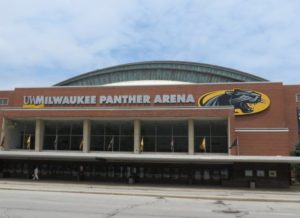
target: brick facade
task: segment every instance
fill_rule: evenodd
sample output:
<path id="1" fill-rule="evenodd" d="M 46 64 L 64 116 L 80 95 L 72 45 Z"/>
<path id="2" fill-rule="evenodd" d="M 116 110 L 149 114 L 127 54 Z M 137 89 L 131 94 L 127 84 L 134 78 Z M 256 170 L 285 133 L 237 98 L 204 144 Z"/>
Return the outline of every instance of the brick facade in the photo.
<path id="1" fill-rule="evenodd" d="M 296 102 L 296 94 L 300 92 L 300 85 L 284 85 L 281 83 L 275 83 L 264 82 L 260 83 L 240 83 L 218 84 L 177 85 L 143 86 L 125 86 L 115 87 L 111 86 L 103 87 L 56 87 L 34 88 L 17 88 L 13 91 L 0 91 L 0 98 L 8 98 L 10 103 L 6 106 L 0 106 L 0 125 L 4 117 L 8 119 L 24 118 L 29 119 L 65 118 L 76 119 L 145 119 L 149 118 L 154 119 L 166 118 L 199 119 L 208 117 L 213 118 L 219 117 L 226 118 L 230 124 L 229 136 L 231 144 L 238 136 L 239 146 L 231 149 L 230 153 L 234 155 L 280 155 L 287 156 L 294 149 L 294 145 L 298 142 L 298 127 L 296 113 L 296 108 L 300 106 L 300 102 Z M 97 96 L 104 95 L 150 95 L 151 99 L 156 95 L 162 95 L 165 94 L 193 94 L 196 104 L 184 103 L 178 104 L 174 103 L 164 104 L 125 104 L 100 105 L 97 98 L 97 105 L 48 105 L 43 109 L 28 109 L 22 108 L 24 96 L 84 96 L 93 95 Z M 266 94 L 270 98 L 271 102 L 270 107 L 264 111 L 256 114 L 240 116 L 234 116 L 233 108 L 200 108 L 197 104 L 199 97 L 206 93 L 218 90 L 229 90 L 235 88 L 253 90 Z M 265 131 L 250 131 L 238 132 L 237 129 L 265 129 Z M 270 132 L 269 129 L 285 129 L 286 131 Z M 188 106 L 188 108 L 180 108 L 183 106 Z"/>

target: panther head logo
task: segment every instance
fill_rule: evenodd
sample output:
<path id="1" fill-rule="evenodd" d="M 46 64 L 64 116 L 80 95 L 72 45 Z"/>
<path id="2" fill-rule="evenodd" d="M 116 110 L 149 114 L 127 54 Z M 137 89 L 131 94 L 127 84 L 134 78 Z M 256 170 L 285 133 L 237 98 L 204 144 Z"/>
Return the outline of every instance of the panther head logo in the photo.
<path id="1" fill-rule="evenodd" d="M 264 99 L 262 96 L 262 94 L 254 91 L 248 90 L 235 89 L 233 90 L 227 90 L 220 94 L 216 95 L 212 95 L 212 93 L 209 93 L 201 97 L 199 101 L 199 105 L 202 106 L 230 106 L 230 105 L 234 106 L 235 112 L 238 108 L 242 113 L 243 114 L 248 114 L 254 112 L 255 112 L 252 106 L 259 103 L 264 103 Z M 267 99 L 269 103 L 269 99 L 268 97 L 264 95 Z M 267 104 L 266 109 L 268 106 Z"/>

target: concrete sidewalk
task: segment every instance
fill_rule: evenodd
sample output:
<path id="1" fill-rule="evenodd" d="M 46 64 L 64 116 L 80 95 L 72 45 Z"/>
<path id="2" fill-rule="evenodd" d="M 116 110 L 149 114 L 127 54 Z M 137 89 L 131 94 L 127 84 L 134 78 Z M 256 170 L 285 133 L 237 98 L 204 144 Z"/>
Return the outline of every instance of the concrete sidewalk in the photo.
<path id="1" fill-rule="evenodd" d="M 81 193 L 95 194 L 116 195 L 143 196 L 160 197 L 179 198 L 196 199 L 219 200 L 250 201 L 275 202 L 287 202 L 300 203 L 300 190 L 294 189 L 287 189 L 265 190 L 257 189 L 253 190 L 247 189 L 232 189 L 216 187 L 193 187 L 169 185 L 150 185 L 132 184 L 134 185 L 103 183 L 82 182 L 62 181 L 42 181 L 20 180 L 16 180 L 0 179 L 0 189 L 7 190 L 41 191 L 52 192 Z"/>

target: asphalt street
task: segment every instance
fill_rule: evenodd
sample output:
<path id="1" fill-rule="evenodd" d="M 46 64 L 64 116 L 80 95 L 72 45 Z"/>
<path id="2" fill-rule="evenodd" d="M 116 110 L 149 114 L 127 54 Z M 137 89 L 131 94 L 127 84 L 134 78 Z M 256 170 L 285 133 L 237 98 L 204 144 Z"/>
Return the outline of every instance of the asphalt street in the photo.
<path id="1" fill-rule="evenodd" d="M 66 217 L 79 218 L 85 217 L 89 218 L 130 217 L 148 218 L 163 217 L 187 218 L 210 217 L 245 217 L 266 218 L 299 217 L 300 211 L 300 203 L 243 201 L 215 200 L 189 199 L 179 198 L 134 196 L 98 194 L 53 192 L 14 190 L 0 190 L 0 218 L 39 218 L 43 217 L 48 218 L 62 218 Z"/>
<path id="2" fill-rule="evenodd" d="M 49 217 L 53 218 L 76 217 L 150 217 L 176 217 L 180 218 L 205 217 L 245 217 L 266 218 L 270 217 L 274 218 L 279 217 L 299 217 L 300 213 L 300 191 L 291 189 L 274 190 L 226 189 L 225 188 L 176 186 L 140 185 L 92 183 L 82 183 L 59 181 L 42 181 L 18 180 L 0 180 L 0 218 L 16 218 Z"/>
<path id="3" fill-rule="evenodd" d="M 215 187 L 175 185 L 135 184 L 130 185 L 126 184 L 110 183 L 59 181 L 48 181 L 16 180 L 0 179 L 0 190 L 20 190 L 54 192 L 77 193 L 95 194 L 114 195 L 139 196 L 148 197 L 157 197 L 180 198 L 192 199 L 213 200 L 225 200 L 248 201 L 259 201 L 300 203 L 300 189 L 278 189 L 274 190 L 250 189 L 240 189 Z"/>

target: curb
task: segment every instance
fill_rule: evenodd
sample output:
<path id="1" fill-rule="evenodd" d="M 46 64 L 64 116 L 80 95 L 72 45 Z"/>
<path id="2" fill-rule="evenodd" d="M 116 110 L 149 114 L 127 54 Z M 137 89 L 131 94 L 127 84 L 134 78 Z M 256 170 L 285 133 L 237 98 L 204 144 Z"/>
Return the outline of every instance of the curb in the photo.
<path id="1" fill-rule="evenodd" d="M 174 198 L 185 199 L 206 200 L 220 200 L 239 201 L 243 201 L 247 202 L 251 201 L 260 202 L 273 202 L 292 203 L 300 203 L 300 199 L 298 200 L 279 199 L 275 199 L 249 198 L 229 197 L 223 196 L 202 196 L 180 195 L 164 194 L 144 193 L 128 193 L 116 192 L 94 191 L 86 191 L 64 190 L 47 190 L 41 189 L 19 188 L 6 188 L 0 187 L 0 190 L 9 190 L 24 191 L 45 192 L 66 193 L 88 194 L 110 195 L 129 196 L 151 197 L 166 198 Z"/>

